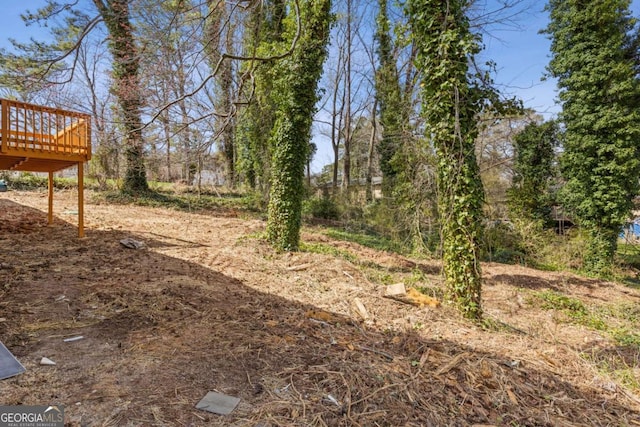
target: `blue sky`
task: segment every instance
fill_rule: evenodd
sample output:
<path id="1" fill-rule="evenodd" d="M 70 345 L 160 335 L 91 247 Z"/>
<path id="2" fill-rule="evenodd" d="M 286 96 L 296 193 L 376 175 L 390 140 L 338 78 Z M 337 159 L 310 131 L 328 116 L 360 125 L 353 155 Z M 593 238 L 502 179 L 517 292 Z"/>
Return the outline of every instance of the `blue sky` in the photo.
<path id="1" fill-rule="evenodd" d="M 539 34 L 540 30 L 546 28 L 548 21 L 548 13 L 543 11 L 546 1 L 538 1 L 532 0 L 528 9 L 518 16 L 516 24 L 518 28 L 506 28 L 492 33 L 493 37 L 484 35 L 484 42 L 486 46 L 483 56 L 496 62 L 496 68 L 495 81 L 503 93 L 515 95 L 522 99 L 526 107 L 532 108 L 543 115 L 547 119 L 555 115 L 560 111 L 560 107 L 556 104 L 556 83 L 554 79 L 541 81 L 550 58 L 550 42 L 545 34 Z M 632 12 L 636 17 L 640 16 L 640 0 L 633 0 L 631 4 Z M 496 0 L 488 0 L 489 4 L 496 4 Z"/>
<path id="2" fill-rule="evenodd" d="M 534 109 L 548 118 L 554 115 L 559 111 L 559 107 L 555 105 L 556 87 L 556 82 L 552 79 L 541 81 L 550 58 L 550 42 L 544 34 L 539 34 L 540 30 L 546 28 L 548 21 L 548 14 L 542 10 L 547 2 L 532 1 L 533 6 L 522 12 L 518 17 L 513 28 L 506 27 L 494 30 L 489 34 L 484 36 L 485 49 L 481 58 L 493 60 L 496 64 L 496 71 L 494 79 L 500 90 L 506 95 L 514 95 L 523 100 L 525 106 Z"/>
<path id="3" fill-rule="evenodd" d="M 0 14 L 0 46 L 7 47 L 9 44 L 7 39 L 12 38 L 22 41 L 28 40 L 31 35 L 37 35 L 40 30 L 35 26 L 25 27 L 19 15 L 28 9 L 35 10 L 44 3 L 40 0 L 9 1 L 5 0 L 2 6 L 2 11 Z"/>

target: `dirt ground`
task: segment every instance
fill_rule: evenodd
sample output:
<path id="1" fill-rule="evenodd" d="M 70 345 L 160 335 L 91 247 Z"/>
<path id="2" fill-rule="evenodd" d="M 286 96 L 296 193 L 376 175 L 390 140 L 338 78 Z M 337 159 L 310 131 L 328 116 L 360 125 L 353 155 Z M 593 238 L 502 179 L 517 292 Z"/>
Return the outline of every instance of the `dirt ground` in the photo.
<path id="1" fill-rule="evenodd" d="M 76 238 L 77 209 L 74 191 L 55 192 L 55 225 L 46 226 L 47 195 L 43 192 L 0 192 L 0 339 L 26 368 L 26 373 L 0 381 L 0 404 L 63 404 L 68 425 L 75 426 L 520 426 L 640 426 L 640 397 L 635 389 L 624 386 L 593 362 L 613 355 L 626 362 L 639 381 L 640 349 L 616 344 L 604 333 L 560 319 L 557 313 L 531 304 L 530 294 L 544 290 L 558 291 L 591 305 L 640 302 L 640 291 L 619 284 L 592 280 L 565 273 L 542 272 L 520 266 L 483 264 L 484 284 L 483 302 L 486 315 L 496 327 L 486 329 L 462 320 L 450 307 L 415 307 L 383 297 L 386 281 L 407 281 L 431 289 L 437 297 L 441 282 L 438 262 L 407 258 L 328 238 L 320 228 L 306 228 L 302 236 L 305 242 L 330 246 L 349 257 L 308 252 L 276 253 L 259 238 L 265 223 L 228 211 L 186 213 L 167 209 L 95 203 L 89 194 L 86 209 L 87 238 Z M 239 406 L 229 415 L 221 416 L 194 408 L 209 390 L 240 398 Z M 145 243 L 146 249 L 128 249 L 119 243 L 128 237 Z M 367 309 L 367 320 L 355 307 L 358 300 Z M 56 366 L 40 366 L 42 356 L 55 361 Z M 83 336 L 80 340 L 65 343 L 64 338 Z"/>

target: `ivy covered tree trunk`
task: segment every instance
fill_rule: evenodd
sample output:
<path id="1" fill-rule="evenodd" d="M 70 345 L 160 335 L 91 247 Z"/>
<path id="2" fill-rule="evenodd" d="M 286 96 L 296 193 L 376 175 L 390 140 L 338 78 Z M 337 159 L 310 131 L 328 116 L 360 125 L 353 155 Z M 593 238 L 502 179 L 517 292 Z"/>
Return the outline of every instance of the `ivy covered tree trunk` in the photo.
<path id="1" fill-rule="evenodd" d="M 304 171 L 309 152 L 309 143 L 312 120 L 317 99 L 317 85 L 322 72 L 322 66 L 325 59 L 331 20 L 330 10 L 331 0 L 305 0 L 300 2 L 301 23 L 302 27 L 295 49 L 292 55 L 283 59 L 274 69 L 275 85 L 274 97 L 277 107 L 276 119 L 270 140 L 270 145 L 273 149 L 270 198 L 268 207 L 267 238 L 277 248 L 283 250 L 297 250 L 299 242 L 302 202 L 304 191 Z M 285 22 L 284 46 L 290 43 L 296 33 L 296 20 L 295 11 L 293 7 Z"/>
<path id="2" fill-rule="evenodd" d="M 583 267 L 593 274 L 608 274 L 612 267 L 619 231 L 630 216 L 634 197 L 638 194 L 640 169 L 640 89 L 636 73 L 637 41 L 638 30 L 635 19 L 630 16 L 628 0 L 603 0 L 586 2 L 574 0 L 551 0 L 548 5 L 551 21 L 546 31 L 552 40 L 552 59 L 548 67 L 552 75 L 558 78 L 559 97 L 564 107 L 560 117 L 565 126 L 564 139 L 564 152 L 561 158 L 561 168 L 566 181 L 562 197 L 588 236 L 589 244 Z"/>
<path id="3" fill-rule="evenodd" d="M 422 113 L 425 119 L 425 135 L 434 145 L 437 157 L 438 201 L 447 300 L 459 308 L 465 317 L 480 318 L 482 314 L 481 303 L 481 275 L 478 254 L 481 231 L 483 191 L 474 149 L 477 132 L 476 117 L 481 105 L 481 92 L 470 79 L 468 67 L 469 59 L 479 52 L 479 41 L 470 31 L 469 22 L 465 12 L 469 2 L 464 0 L 409 0 L 408 12 L 414 42 L 418 50 L 415 62 L 424 75 L 422 90 Z"/>
<path id="4" fill-rule="evenodd" d="M 233 110 L 233 69 L 230 61 L 226 61 L 221 71 L 219 79 L 220 91 L 222 95 L 220 102 L 221 110 L 228 116 L 224 121 L 220 132 L 222 145 L 226 163 L 226 177 L 227 185 L 231 188 L 235 188 L 236 184 L 236 156 L 235 133 L 235 113 Z"/>
<path id="5" fill-rule="evenodd" d="M 235 136 L 238 160 L 238 173 L 244 174 L 244 179 L 250 188 L 262 191 L 266 200 L 270 171 L 270 159 L 269 136 L 275 122 L 275 109 L 273 93 L 273 86 L 272 69 L 276 65 L 274 61 L 261 61 L 257 60 L 246 62 L 244 72 L 249 71 L 253 78 L 254 85 L 248 85 L 245 89 L 249 98 L 249 104 L 240 110 L 237 120 L 236 132 Z M 286 0 L 267 0 L 256 3 L 251 11 L 244 37 L 243 43 L 247 52 L 252 56 L 267 56 L 273 44 L 277 44 L 282 41 L 283 33 L 283 23 L 286 7 Z"/>
<path id="6" fill-rule="evenodd" d="M 552 207 L 552 198 L 550 192 L 550 186 L 557 174 L 554 166 L 555 154 L 555 149 L 559 144 L 559 130 L 555 120 L 543 123 L 531 122 L 519 133 L 514 137 L 513 144 L 514 153 L 512 186 L 507 192 L 508 207 L 511 219 L 542 229 L 550 223 Z"/>
<path id="7" fill-rule="evenodd" d="M 142 103 L 139 79 L 139 58 L 129 14 L 129 0 L 93 0 L 109 32 L 109 49 L 113 59 L 113 89 L 117 99 L 124 132 L 124 150 L 126 161 L 126 169 L 123 187 L 123 191 L 127 193 L 136 194 L 147 192 L 148 188 L 144 158 L 144 144 L 141 127 L 141 109 Z"/>
<path id="8" fill-rule="evenodd" d="M 398 165 L 393 161 L 396 153 L 401 146 L 402 140 L 402 125 L 407 122 L 407 116 L 404 112 L 409 104 L 403 99 L 393 46 L 391 27 L 388 15 L 388 0 L 378 0 L 379 11 L 376 21 L 376 29 L 375 38 L 377 42 L 377 52 L 379 59 L 379 65 L 375 73 L 375 83 L 376 95 L 379 102 L 379 109 L 381 128 L 381 138 L 377 148 L 380 158 L 380 168 L 383 175 L 382 191 L 385 197 L 390 197 L 395 187 L 395 183 L 398 173 Z"/>

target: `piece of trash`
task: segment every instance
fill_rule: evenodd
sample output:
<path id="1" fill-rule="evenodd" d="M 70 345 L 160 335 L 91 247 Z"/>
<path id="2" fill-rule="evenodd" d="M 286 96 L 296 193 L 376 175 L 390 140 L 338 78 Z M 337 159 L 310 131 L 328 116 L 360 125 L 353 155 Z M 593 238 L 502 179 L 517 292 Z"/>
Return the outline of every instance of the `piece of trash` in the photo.
<path id="1" fill-rule="evenodd" d="M 406 291 L 404 283 L 397 283 L 395 284 L 389 285 L 386 287 L 385 296 L 389 296 L 404 295 L 406 294 Z"/>
<path id="2" fill-rule="evenodd" d="M 67 298 L 66 297 L 65 295 L 61 295 L 59 296 L 54 300 L 57 301 L 61 301 Z"/>
<path id="3" fill-rule="evenodd" d="M 41 362 L 40 360 L 40 365 L 51 366 L 56 365 L 56 363 L 50 359 L 46 357 L 42 357 Z"/>
<path id="4" fill-rule="evenodd" d="M 76 210 L 66 210 L 62 212 L 62 214 L 71 215 L 78 215 L 78 211 Z"/>
<path id="5" fill-rule="evenodd" d="M 327 400 L 328 400 L 332 403 L 339 407 L 341 406 L 337 399 L 330 394 L 327 395 Z"/>
<path id="6" fill-rule="evenodd" d="M 4 192 L 8 191 L 8 187 L 5 181 L 1 180 L 0 181 L 0 192 Z"/>
<path id="7" fill-rule="evenodd" d="M 236 397 L 230 396 L 215 392 L 208 392 L 206 396 L 197 403 L 196 408 L 202 410 L 221 415 L 229 415 L 238 405 L 241 399 Z"/>
<path id="8" fill-rule="evenodd" d="M 127 248 L 134 249 L 138 250 L 146 248 L 146 244 L 143 242 L 130 238 L 127 238 L 120 240 L 120 244 Z"/>
<path id="9" fill-rule="evenodd" d="M 64 339 L 63 342 L 71 342 L 78 341 L 84 339 L 84 336 L 74 336 L 76 337 L 72 337 Z"/>
<path id="10" fill-rule="evenodd" d="M 516 368 L 520 365 L 520 361 L 516 360 L 511 360 L 513 361 L 504 362 L 505 365 L 512 368 Z"/>
<path id="11" fill-rule="evenodd" d="M 12 377 L 23 373 L 26 369 L 4 345 L 1 341 L 0 344 L 0 380 Z"/>

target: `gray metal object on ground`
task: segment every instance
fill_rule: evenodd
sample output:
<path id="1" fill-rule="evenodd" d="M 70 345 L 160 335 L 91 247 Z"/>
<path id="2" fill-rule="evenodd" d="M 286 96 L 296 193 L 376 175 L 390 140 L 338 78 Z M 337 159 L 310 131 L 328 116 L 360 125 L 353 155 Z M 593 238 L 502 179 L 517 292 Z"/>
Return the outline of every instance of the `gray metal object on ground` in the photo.
<path id="1" fill-rule="evenodd" d="M 4 379 L 18 375 L 22 373 L 26 370 L 23 366 L 15 357 L 4 345 L 1 341 L 0 343 L 0 380 Z"/>
<path id="2" fill-rule="evenodd" d="M 221 415 L 228 415 L 234 410 L 240 401 L 240 398 L 229 396 L 215 392 L 208 392 L 206 396 L 196 405 L 196 408 Z"/>

